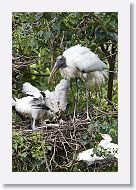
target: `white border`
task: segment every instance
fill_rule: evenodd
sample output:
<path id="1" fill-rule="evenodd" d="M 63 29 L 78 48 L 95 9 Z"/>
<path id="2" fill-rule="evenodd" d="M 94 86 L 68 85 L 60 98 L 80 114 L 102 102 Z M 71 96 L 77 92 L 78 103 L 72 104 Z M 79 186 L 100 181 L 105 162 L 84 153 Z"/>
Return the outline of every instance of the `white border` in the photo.
<path id="1" fill-rule="evenodd" d="M 1 4 L 0 18 L 3 21 L 1 25 L 2 34 L 0 35 L 1 45 L 1 62 L 0 89 L 2 89 L 0 94 L 0 98 L 2 107 L 0 110 L 0 120 L 1 124 L 0 141 L 1 141 L 0 146 L 0 165 L 2 173 L 1 179 L 3 184 L 129 184 L 130 182 L 130 30 L 129 22 L 130 17 L 129 8 L 129 1 L 125 0 L 101 0 L 77 0 L 73 1 L 55 0 L 39 0 L 35 2 L 34 0 L 21 0 L 17 1 L 13 0 L 6 1 Z M 26 12 L 28 11 L 33 12 L 92 12 L 118 12 L 119 24 L 119 73 L 118 77 L 119 85 L 119 121 L 118 125 L 119 131 L 119 172 L 95 172 L 97 173 L 84 172 L 80 173 L 76 172 L 54 172 L 50 173 L 42 172 L 12 172 L 12 151 L 11 147 L 12 141 L 12 124 L 11 99 L 12 85 L 11 81 L 12 61 L 12 36 L 11 25 L 12 21 L 11 14 L 13 12 L 21 12 L 19 11 Z"/>

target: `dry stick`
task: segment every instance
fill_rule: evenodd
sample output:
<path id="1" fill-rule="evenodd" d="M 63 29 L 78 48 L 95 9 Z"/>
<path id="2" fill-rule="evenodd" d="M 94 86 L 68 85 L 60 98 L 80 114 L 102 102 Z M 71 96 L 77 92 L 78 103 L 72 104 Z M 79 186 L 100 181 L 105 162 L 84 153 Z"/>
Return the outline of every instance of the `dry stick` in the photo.
<path id="1" fill-rule="evenodd" d="M 54 161 L 56 147 L 56 138 L 55 136 L 54 143 L 54 149 L 53 154 L 50 160 L 50 166 L 53 159 Z"/>
<path id="2" fill-rule="evenodd" d="M 41 138 L 42 144 L 41 143 L 42 147 L 44 158 L 46 165 L 46 169 L 47 167 L 48 172 L 52 172 L 51 171 L 48 164 L 47 157 L 45 153 L 44 145 L 43 141 L 44 143 L 43 135 L 41 135 L 42 139 Z"/>
<path id="3" fill-rule="evenodd" d="M 70 171 L 71 171 L 76 160 L 75 157 L 76 159 L 76 154 L 79 147 L 78 143 L 77 145 L 76 143 L 76 148 L 74 153 L 73 156 L 72 160 L 65 166 L 70 167 L 71 167 Z"/>
<path id="4" fill-rule="evenodd" d="M 36 73 L 38 74 L 34 73 L 28 73 L 31 75 L 35 76 L 39 76 L 43 77 L 50 76 L 49 74 L 40 74 Z"/>
<path id="5" fill-rule="evenodd" d="M 72 148 L 66 140 L 66 139 L 63 134 L 60 130 L 59 128 L 58 130 L 61 134 L 64 140 L 68 145 L 71 149 Z"/>
<path id="6" fill-rule="evenodd" d="M 104 60 L 114 55 L 115 55 L 119 54 L 117 52 L 112 54 L 111 54 L 105 57 L 101 58 L 101 60 Z"/>
<path id="7" fill-rule="evenodd" d="M 51 123 L 53 124 L 49 123 L 51 124 L 46 124 L 41 127 L 37 127 L 38 129 L 43 128 L 50 127 L 54 126 L 52 127 L 59 127 L 59 124 L 57 124 Z"/>
<path id="8" fill-rule="evenodd" d="M 65 31 L 63 31 L 62 38 L 61 37 L 60 47 L 62 50 L 63 52 L 65 50 L 64 45 L 64 41 L 63 43 Z"/>
<path id="9" fill-rule="evenodd" d="M 62 144 L 64 148 L 65 154 L 68 161 L 69 161 L 69 160 L 66 148 L 64 143 L 60 138 L 59 136 L 60 141 Z"/>
<path id="10" fill-rule="evenodd" d="M 58 127 L 60 125 L 56 124 L 47 124 L 45 125 L 44 125 L 40 127 L 36 127 L 36 130 L 43 129 L 43 128 L 52 127 L 53 126 L 54 127 Z M 29 130 L 22 130 L 27 132 L 31 131 L 34 131 L 31 129 Z"/>
<path id="11" fill-rule="evenodd" d="M 115 114 L 116 116 L 117 112 L 116 113 L 112 112 L 112 113 L 105 112 L 99 109 L 93 105 L 96 110 L 104 114 L 108 115 Z"/>
<path id="12" fill-rule="evenodd" d="M 74 127 L 73 135 L 73 139 L 75 137 L 76 129 L 75 122 L 73 122 L 73 129 Z"/>

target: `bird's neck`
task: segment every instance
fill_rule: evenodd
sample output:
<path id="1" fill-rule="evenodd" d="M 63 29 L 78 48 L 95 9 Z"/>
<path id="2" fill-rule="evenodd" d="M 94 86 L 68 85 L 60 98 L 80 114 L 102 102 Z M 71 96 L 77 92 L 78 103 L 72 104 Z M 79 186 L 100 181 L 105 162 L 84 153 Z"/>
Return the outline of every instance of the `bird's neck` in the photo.
<path id="1" fill-rule="evenodd" d="M 111 142 L 106 140 L 101 140 L 99 144 L 100 146 L 104 147 Z"/>

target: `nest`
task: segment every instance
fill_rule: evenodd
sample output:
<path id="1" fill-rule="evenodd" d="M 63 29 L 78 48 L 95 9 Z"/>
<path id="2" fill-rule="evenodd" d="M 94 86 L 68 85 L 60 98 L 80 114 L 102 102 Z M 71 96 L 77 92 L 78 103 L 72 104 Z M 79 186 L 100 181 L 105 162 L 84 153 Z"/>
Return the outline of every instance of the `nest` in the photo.
<path id="1" fill-rule="evenodd" d="M 105 160 L 97 162 L 90 166 L 88 166 L 84 163 L 80 161 L 80 162 L 77 161 L 77 157 L 78 153 L 82 151 L 87 149 L 87 145 L 84 143 L 84 139 L 83 138 L 85 134 L 89 140 L 93 142 L 98 143 L 100 142 L 95 142 L 95 138 L 97 131 L 95 128 L 88 128 L 89 122 L 85 120 L 86 116 L 84 113 L 81 117 L 80 115 L 77 120 L 73 121 L 73 115 L 69 115 L 59 118 L 55 121 L 50 122 L 50 121 L 43 122 L 40 124 L 36 125 L 36 131 L 33 131 L 36 132 L 42 132 L 41 138 L 41 142 L 45 142 L 52 147 L 52 150 L 50 151 L 46 154 L 45 152 L 45 148 L 43 145 L 44 159 L 46 166 L 46 170 L 49 171 L 102 171 L 106 170 L 107 166 L 113 165 L 117 164 L 117 160 Z M 32 129 L 29 129 L 27 121 L 23 122 L 23 121 L 17 123 L 13 122 L 13 128 L 14 128 L 20 132 L 22 136 L 28 136 L 33 133 Z"/>

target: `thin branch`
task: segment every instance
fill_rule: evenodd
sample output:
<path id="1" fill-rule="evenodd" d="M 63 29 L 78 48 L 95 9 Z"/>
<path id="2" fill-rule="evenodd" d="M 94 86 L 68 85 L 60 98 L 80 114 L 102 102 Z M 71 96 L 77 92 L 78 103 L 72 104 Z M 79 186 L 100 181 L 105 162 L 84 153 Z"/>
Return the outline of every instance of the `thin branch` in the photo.
<path id="1" fill-rule="evenodd" d="M 46 165 L 46 169 L 47 167 L 48 172 L 52 172 L 51 171 L 49 167 L 48 160 L 47 162 L 47 157 L 45 153 L 44 141 L 43 136 L 43 135 L 41 135 L 42 139 L 41 140 L 42 142 L 41 143 L 43 152 L 44 158 Z"/>
<path id="2" fill-rule="evenodd" d="M 63 52 L 65 50 L 64 43 L 64 37 L 65 31 L 63 31 L 62 38 L 61 37 L 60 47 L 62 50 Z"/>
<path id="3" fill-rule="evenodd" d="M 31 75 L 35 76 L 39 76 L 44 77 L 49 76 L 49 74 L 38 74 L 34 73 L 36 74 L 32 73 L 28 73 Z"/>

